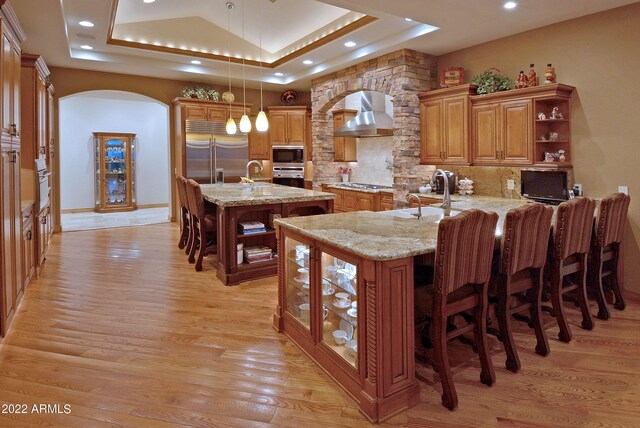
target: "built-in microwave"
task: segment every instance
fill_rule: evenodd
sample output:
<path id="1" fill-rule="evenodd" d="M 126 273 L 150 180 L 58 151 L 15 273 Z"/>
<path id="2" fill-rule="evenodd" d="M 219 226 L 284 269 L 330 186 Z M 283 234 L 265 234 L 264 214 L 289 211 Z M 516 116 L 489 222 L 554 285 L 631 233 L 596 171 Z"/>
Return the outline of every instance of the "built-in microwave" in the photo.
<path id="1" fill-rule="evenodd" d="M 272 158 L 273 166 L 290 166 L 293 164 L 300 167 L 304 166 L 304 146 L 272 146 Z"/>

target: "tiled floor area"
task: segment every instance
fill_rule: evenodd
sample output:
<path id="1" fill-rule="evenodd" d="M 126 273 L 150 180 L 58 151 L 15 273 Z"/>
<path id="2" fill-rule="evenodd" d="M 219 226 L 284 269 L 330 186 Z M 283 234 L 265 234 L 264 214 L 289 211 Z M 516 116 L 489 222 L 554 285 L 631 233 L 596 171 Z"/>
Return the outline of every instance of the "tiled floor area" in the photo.
<path id="1" fill-rule="evenodd" d="M 63 232 L 72 231 L 96 229 L 120 227 L 145 225 L 150 224 L 169 222 L 169 211 L 168 207 L 161 207 L 159 208 L 145 208 L 127 212 L 109 213 L 97 213 L 93 212 L 73 213 L 65 213 L 61 214 L 61 224 Z"/>

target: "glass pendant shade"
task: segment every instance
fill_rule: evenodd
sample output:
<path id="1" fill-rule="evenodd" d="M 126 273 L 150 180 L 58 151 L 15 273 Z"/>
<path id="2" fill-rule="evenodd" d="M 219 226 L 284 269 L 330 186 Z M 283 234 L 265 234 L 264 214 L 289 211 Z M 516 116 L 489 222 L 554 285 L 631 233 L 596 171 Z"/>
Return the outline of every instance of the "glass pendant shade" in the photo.
<path id="1" fill-rule="evenodd" d="M 229 117 L 229 118 L 226 123 L 226 130 L 227 134 L 232 135 L 236 134 L 237 130 L 237 128 L 235 122 L 232 117 Z"/>
<path id="2" fill-rule="evenodd" d="M 256 119 L 256 127 L 257 131 L 264 132 L 268 130 L 269 126 L 268 120 L 266 115 L 265 112 L 261 110 L 258 115 Z"/>
<path id="3" fill-rule="evenodd" d="M 249 118 L 246 114 L 246 113 L 242 115 L 239 126 L 241 132 L 246 133 L 250 132 L 252 126 Z"/>

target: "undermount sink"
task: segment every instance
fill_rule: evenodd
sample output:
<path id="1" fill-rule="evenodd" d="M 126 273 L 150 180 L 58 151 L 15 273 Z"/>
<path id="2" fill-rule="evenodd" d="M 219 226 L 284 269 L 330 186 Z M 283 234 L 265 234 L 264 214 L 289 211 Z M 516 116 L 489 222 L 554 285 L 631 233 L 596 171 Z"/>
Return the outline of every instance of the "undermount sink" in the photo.
<path id="1" fill-rule="evenodd" d="M 445 217 L 445 210 L 441 208 L 428 206 L 426 207 L 422 207 L 422 217 L 419 221 L 426 221 L 438 223 L 441 219 Z M 418 208 L 408 208 L 406 209 L 392 210 L 388 211 L 384 211 L 381 213 L 395 217 L 402 218 L 408 218 L 417 219 L 418 213 Z M 461 212 L 460 210 L 450 210 L 449 215 L 447 216 L 452 216 L 457 214 Z"/>

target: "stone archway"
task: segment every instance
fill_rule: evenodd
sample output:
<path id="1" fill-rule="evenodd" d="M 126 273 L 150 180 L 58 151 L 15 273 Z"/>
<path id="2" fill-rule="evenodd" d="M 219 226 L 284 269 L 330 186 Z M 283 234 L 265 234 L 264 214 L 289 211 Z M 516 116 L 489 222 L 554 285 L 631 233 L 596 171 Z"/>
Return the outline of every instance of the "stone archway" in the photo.
<path id="1" fill-rule="evenodd" d="M 393 182 L 395 198 L 399 199 L 405 195 L 408 190 L 417 188 L 420 183 L 418 175 L 420 148 L 420 113 L 418 93 L 431 89 L 436 73 L 435 57 L 407 49 L 399 51 L 370 60 L 312 81 L 311 95 L 312 107 L 312 127 L 314 174 L 314 186 L 338 180 L 337 168 L 339 164 L 334 161 L 334 149 L 332 123 L 327 112 L 338 102 L 348 95 L 363 90 L 369 90 L 381 92 L 392 97 L 393 105 L 394 134 L 393 139 Z"/>

